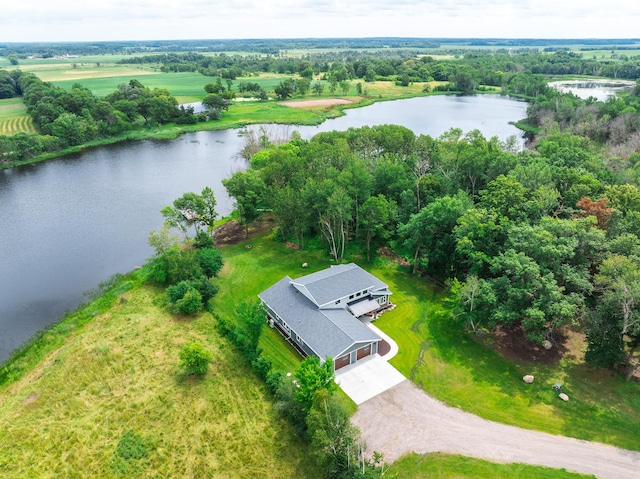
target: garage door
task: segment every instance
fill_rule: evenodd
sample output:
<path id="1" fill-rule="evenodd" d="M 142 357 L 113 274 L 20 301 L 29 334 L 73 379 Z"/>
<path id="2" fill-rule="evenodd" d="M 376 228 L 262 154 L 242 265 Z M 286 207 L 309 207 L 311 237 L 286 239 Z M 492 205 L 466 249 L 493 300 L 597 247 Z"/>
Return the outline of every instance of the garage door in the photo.
<path id="1" fill-rule="evenodd" d="M 335 370 L 337 370 L 350 364 L 350 354 L 347 354 L 335 360 Z"/>
<path id="2" fill-rule="evenodd" d="M 371 344 L 368 345 L 362 348 L 357 351 L 357 360 L 359 360 L 371 354 Z"/>

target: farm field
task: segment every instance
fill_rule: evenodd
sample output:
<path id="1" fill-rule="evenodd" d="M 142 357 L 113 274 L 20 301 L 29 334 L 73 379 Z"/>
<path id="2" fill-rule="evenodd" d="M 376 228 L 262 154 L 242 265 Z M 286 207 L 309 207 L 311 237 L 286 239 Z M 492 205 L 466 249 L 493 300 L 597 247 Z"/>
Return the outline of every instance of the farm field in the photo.
<path id="1" fill-rule="evenodd" d="M 27 115 L 25 106 L 19 98 L 12 99 L 4 99 L 0 100 L 0 135 L 13 135 L 20 132 L 36 132 L 35 127 L 32 119 Z"/>

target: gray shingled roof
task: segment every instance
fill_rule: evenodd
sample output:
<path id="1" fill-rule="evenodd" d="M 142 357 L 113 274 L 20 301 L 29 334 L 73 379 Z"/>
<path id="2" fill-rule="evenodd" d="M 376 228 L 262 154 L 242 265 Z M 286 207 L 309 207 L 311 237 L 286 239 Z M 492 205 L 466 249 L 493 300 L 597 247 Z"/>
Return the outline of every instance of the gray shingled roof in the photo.
<path id="1" fill-rule="evenodd" d="M 387 289 L 387 285 L 374 276 L 353 263 L 345 265 L 339 265 L 293 280 L 293 283 L 307 290 L 318 306 L 334 302 L 338 299 L 364 290 L 370 290 Z"/>
<path id="2" fill-rule="evenodd" d="M 290 326 L 293 332 L 297 333 L 305 342 L 319 357 L 324 358 L 328 357 L 337 358 L 355 343 L 380 340 L 379 336 L 344 309 L 321 310 L 291 284 L 292 280 L 287 276 L 260 294 L 258 296 Z"/>

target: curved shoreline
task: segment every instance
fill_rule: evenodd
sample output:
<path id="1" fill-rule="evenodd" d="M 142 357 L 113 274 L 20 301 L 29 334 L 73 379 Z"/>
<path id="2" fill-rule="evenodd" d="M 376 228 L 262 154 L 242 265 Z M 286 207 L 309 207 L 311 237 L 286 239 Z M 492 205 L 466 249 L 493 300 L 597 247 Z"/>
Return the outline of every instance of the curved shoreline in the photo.
<path id="1" fill-rule="evenodd" d="M 5 164 L 0 164 L 0 171 L 16 167 L 40 163 L 52 159 L 60 158 L 71 154 L 80 153 L 98 147 L 131 141 L 148 140 L 173 140 L 184 134 L 202 131 L 214 131 L 232 129 L 239 129 L 249 125 L 260 124 L 272 124 L 314 126 L 320 125 L 329 119 L 344 116 L 345 109 L 366 107 L 380 101 L 391 101 L 429 95 L 410 95 L 405 97 L 381 99 L 362 97 L 360 101 L 355 101 L 345 104 L 337 104 L 324 111 L 315 111 L 316 117 L 315 121 L 297 122 L 275 119 L 271 121 L 261 120 L 225 121 L 224 116 L 219 120 L 213 122 L 197 123 L 193 125 L 184 125 L 180 126 L 173 124 L 162 127 L 156 127 L 149 129 L 133 130 L 119 136 L 105 138 L 84 144 L 41 155 L 22 161 Z M 280 102 L 268 102 L 274 104 Z"/>
<path id="2" fill-rule="evenodd" d="M 337 118 L 345 115 L 344 110 L 368 107 L 376 103 L 432 96 L 451 96 L 460 95 L 460 92 L 450 91 L 452 92 L 433 92 L 402 95 L 391 97 L 366 97 L 362 96 L 350 97 L 349 103 L 334 104 L 324 109 L 316 107 L 310 110 L 291 107 L 291 109 L 311 112 L 316 115 L 316 119 L 296 122 L 275 118 L 271 120 L 258 119 L 254 120 L 246 119 L 235 121 L 226 121 L 224 116 L 219 120 L 191 125 L 179 125 L 172 124 L 162 127 L 157 127 L 130 131 L 122 135 L 102 139 L 34 157 L 27 160 L 5 164 L 0 164 L 0 171 L 16 167 L 35 164 L 69 155 L 83 152 L 98 147 L 131 141 L 148 140 L 173 140 L 184 134 L 205 131 L 215 131 L 231 129 L 239 129 L 250 125 L 263 124 L 271 124 L 301 126 L 317 126 L 330 119 Z M 496 94 L 526 100 L 527 97 L 494 91 L 473 92 L 474 95 Z M 262 104 L 282 104 L 282 102 L 271 101 L 269 102 L 255 102 Z M 300 101 L 309 100 L 304 98 Z"/>

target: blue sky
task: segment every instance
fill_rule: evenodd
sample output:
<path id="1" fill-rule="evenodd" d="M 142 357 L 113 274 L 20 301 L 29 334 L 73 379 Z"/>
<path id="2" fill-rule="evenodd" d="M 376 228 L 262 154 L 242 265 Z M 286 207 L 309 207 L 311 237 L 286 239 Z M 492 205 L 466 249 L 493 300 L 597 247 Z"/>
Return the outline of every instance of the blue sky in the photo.
<path id="1" fill-rule="evenodd" d="M 463 0 L 356 0 L 346 1 L 324 0 L 27 0 L 12 0 L 3 5 L 0 32 L 0 42 L 45 41 L 84 41 L 127 40 L 235 38 L 365 37 L 372 36 L 518 38 L 639 38 L 640 3 L 633 0 L 503 0 L 485 1 Z"/>

